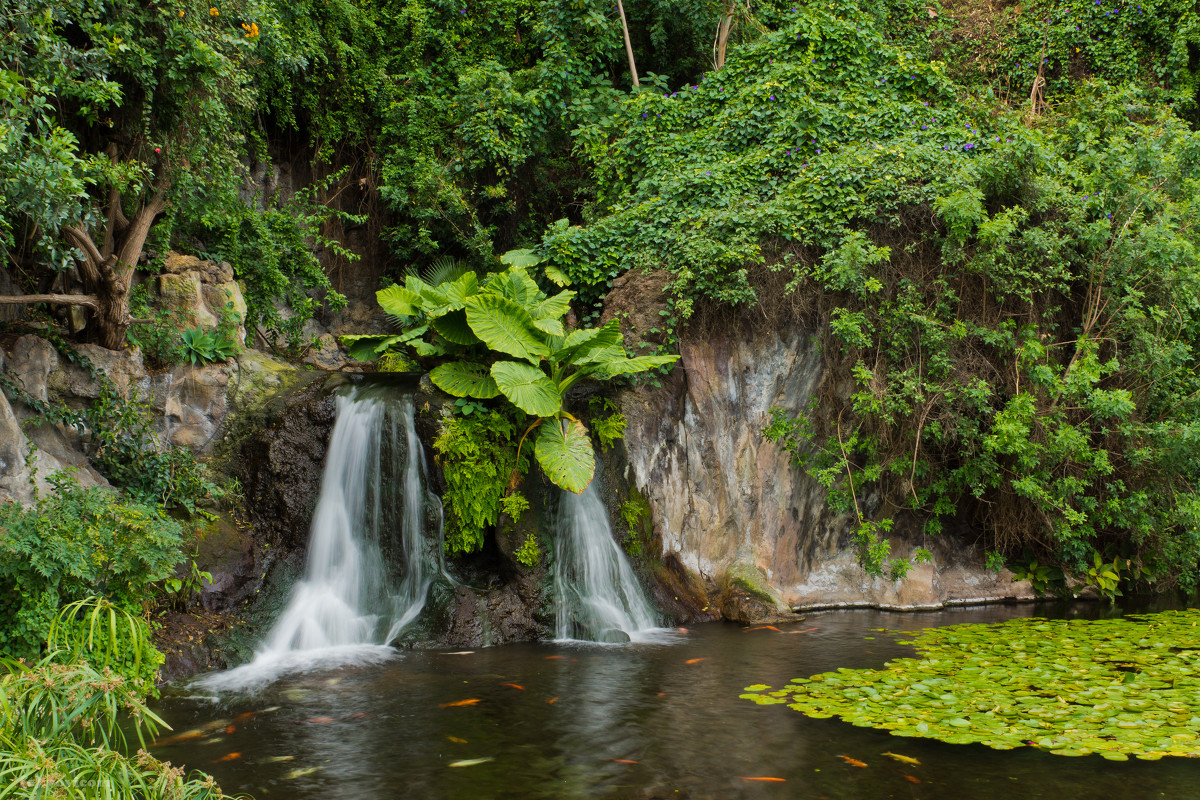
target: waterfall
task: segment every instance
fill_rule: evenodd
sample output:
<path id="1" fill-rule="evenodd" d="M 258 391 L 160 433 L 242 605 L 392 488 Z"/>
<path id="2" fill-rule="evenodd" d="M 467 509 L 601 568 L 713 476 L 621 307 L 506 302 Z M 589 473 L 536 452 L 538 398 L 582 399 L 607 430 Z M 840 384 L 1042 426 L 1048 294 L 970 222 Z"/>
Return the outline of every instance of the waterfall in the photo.
<path id="1" fill-rule="evenodd" d="M 290 600 L 248 665 L 203 677 L 199 682 L 211 688 L 240 688 L 267 682 L 283 673 L 336 663 L 383 660 L 395 652 L 387 645 L 423 610 L 430 585 L 437 575 L 441 533 L 431 549 L 424 534 L 426 504 L 441 505 L 426 489 L 424 453 L 415 431 L 413 397 L 386 386 L 356 387 L 338 396 L 336 419 L 331 435 L 318 501 L 313 515 L 304 577 L 294 585 Z M 397 579 L 389 575 L 388 564 L 399 564 L 403 572 Z"/>
<path id="2" fill-rule="evenodd" d="M 556 633 L 557 638 L 605 642 L 622 642 L 652 638 L 651 632 L 660 624 L 659 615 L 644 593 L 626 555 L 615 541 L 605 508 L 595 488 L 598 481 L 594 480 L 580 495 L 562 491 L 556 522 L 553 582 L 557 614 Z"/>

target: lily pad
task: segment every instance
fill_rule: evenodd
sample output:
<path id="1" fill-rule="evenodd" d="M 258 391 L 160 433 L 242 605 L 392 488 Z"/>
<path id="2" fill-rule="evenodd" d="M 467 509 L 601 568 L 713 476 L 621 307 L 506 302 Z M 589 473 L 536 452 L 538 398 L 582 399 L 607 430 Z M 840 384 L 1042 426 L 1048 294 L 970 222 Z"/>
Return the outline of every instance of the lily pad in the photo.
<path id="1" fill-rule="evenodd" d="M 1024 619 L 989 625 L 969 624 L 898 634 L 912 644 L 923 658 L 895 659 L 879 670 L 839 670 L 793 681 L 767 696 L 813 718 L 838 717 L 854 725 L 889 730 L 897 736 L 934 738 L 951 743 L 980 743 L 999 750 L 1031 745 L 1058 755 L 1077 757 L 1093 754 L 1112 760 L 1200 757 L 1200 609 L 1096 621 Z M 757 683 L 746 690 L 763 691 L 772 688 Z M 761 704 L 763 695 L 742 695 Z"/>

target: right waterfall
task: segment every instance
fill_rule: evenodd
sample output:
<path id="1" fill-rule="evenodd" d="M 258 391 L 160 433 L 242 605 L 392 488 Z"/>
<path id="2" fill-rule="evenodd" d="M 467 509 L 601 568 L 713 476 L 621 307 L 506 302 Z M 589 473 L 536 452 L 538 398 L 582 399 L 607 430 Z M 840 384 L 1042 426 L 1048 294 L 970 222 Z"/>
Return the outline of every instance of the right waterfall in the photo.
<path id="1" fill-rule="evenodd" d="M 647 597 L 626 555 L 614 539 L 607 512 L 595 488 L 598 481 L 594 480 L 581 494 L 561 492 L 555 527 L 553 581 L 556 610 L 556 638 L 615 643 L 642 640 L 661 624 L 660 616 Z"/>

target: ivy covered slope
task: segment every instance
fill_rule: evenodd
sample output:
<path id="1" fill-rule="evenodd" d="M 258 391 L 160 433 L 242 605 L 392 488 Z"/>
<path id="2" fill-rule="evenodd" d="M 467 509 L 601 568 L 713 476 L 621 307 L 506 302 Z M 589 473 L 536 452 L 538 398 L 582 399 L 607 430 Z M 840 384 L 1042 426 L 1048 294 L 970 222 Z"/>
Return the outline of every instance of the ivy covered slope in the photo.
<path id="1" fill-rule="evenodd" d="M 829 487 L 831 504 L 858 516 L 863 562 L 871 572 L 905 572 L 878 535 L 900 511 L 913 512 L 932 534 L 953 516 L 982 529 L 996 556 L 1028 564 L 1044 586 L 1073 573 L 1112 593 L 1126 580 L 1195 586 L 1200 539 L 1196 350 L 1200 321 L 1196 223 L 1200 138 L 1189 125 L 1196 112 L 1196 10 L 1187 4 L 1164 3 L 1136 25 L 1130 7 L 1073 3 L 1036 5 L 1034 20 L 1049 19 L 1043 60 L 982 73 L 928 59 L 936 43 L 907 10 L 834 3 L 783 10 L 777 29 L 733 52 L 724 67 L 670 93 L 640 92 L 625 103 L 624 115 L 583 137 L 598 168 L 599 196 L 589 225 L 551 229 L 542 249 L 593 304 L 624 269 L 664 268 L 672 274 L 675 316 L 682 326 L 698 305 L 733 306 L 777 300 L 754 295 L 757 278 L 773 269 L 812 298 L 827 321 L 826 366 L 854 379 L 850 395 L 821 397 L 817 409 L 781 409 L 768 431 Z M 1087 61 L 1063 51 L 1076 24 L 1082 32 Z M 1099 57 L 1121 47 L 1141 59 L 1132 67 Z M 1001 78 L 1014 85 L 1020 75 L 1035 96 L 999 93 Z M 863 508 L 861 498 L 882 487 L 883 507 Z M 1028 35 L 1009 44 L 1029 49 Z"/>

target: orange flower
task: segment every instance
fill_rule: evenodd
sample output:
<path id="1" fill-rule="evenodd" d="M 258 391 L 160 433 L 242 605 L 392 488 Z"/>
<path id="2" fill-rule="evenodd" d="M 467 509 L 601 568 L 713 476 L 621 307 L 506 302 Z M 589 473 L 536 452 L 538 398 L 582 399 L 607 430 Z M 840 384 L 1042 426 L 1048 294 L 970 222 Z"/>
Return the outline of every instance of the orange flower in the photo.
<path id="1" fill-rule="evenodd" d="M 209 11 L 210 17 L 215 17 L 219 16 L 219 10 L 214 7 L 210 7 Z"/>

